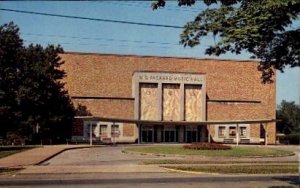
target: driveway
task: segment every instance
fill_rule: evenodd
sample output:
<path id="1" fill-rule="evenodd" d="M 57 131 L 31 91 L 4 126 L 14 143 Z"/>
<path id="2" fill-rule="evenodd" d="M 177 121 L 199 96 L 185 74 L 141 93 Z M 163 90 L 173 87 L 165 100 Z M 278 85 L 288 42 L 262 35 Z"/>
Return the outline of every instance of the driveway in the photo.
<path id="1" fill-rule="evenodd" d="M 179 157 L 169 157 L 157 156 L 134 154 L 126 154 L 121 151 L 129 145 L 120 145 L 118 146 L 102 146 L 89 148 L 79 149 L 72 150 L 66 151 L 51 159 L 37 166 L 31 166 L 21 171 L 20 174 L 37 174 L 41 173 L 45 174 L 66 173 L 122 173 L 126 172 L 135 173 L 146 173 L 153 172 L 157 173 L 162 172 L 169 172 L 163 168 L 159 168 L 158 165 L 144 165 L 140 164 L 141 160 L 162 158 L 165 159 L 174 159 Z"/>
<path id="2" fill-rule="evenodd" d="M 121 145 L 119 146 L 110 146 L 98 147 L 79 149 L 66 151 L 44 163 L 41 165 L 54 166 L 75 166 L 98 165 L 138 165 L 142 160 L 149 159 L 157 159 L 161 158 L 166 159 L 166 157 L 161 156 L 142 155 L 138 154 L 126 154 L 122 152 L 126 147 L 133 147 L 131 146 Z M 179 157 L 167 157 L 169 159 L 174 159 Z"/>

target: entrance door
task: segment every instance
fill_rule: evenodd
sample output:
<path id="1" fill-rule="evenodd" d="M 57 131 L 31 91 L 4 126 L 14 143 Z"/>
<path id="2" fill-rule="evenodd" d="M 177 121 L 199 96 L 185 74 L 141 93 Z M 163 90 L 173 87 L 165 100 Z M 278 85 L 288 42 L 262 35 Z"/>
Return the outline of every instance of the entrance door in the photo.
<path id="1" fill-rule="evenodd" d="M 153 135 L 154 137 L 153 132 L 153 128 L 142 128 L 141 133 L 141 141 L 144 142 L 153 142 Z"/>
<path id="2" fill-rule="evenodd" d="M 198 130 L 196 126 L 195 127 L 193 126 L 189 127 L 187 127 L 186 130 L 186 141 L 187 143 L 198 142 Z"/>
<path id="3" fill-rule="evenodd" d="M 166 130 L 165 132 L 164 130 L 165 142 L 176 142 L 176 131 L 174 130 Z"/>
<path id="4" fill-rule="evenodd" d="M 164 139 L 162 140 L 165 142 L 178 142 L 178 132 L 175 126 L 170 125 L 168 126 L 164 126 L 163 135 Z"/>
<path id="5" fill-rule="evenodd" d="M 187 131 L 186 135 L 187 133 L 187 143 L 197 142 L 197 131 Z"/>

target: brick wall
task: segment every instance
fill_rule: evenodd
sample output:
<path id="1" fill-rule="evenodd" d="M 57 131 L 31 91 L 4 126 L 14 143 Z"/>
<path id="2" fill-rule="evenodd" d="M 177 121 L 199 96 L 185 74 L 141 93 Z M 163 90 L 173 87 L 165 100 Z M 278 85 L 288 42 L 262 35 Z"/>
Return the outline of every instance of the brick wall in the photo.
<path id="1" fill-rule="evenodd" d="M 71 96 L 126 98 L 132 98 L 132 76 L 135 71 L 178 72 L 206 74 L 207 115 L 207 120 L 240 120 L 263 119 L 275 119 L 275 110 L 276 106 L 275 95 L 275 83 L 271 84 L 262 84 L 260 78 L 261 74 L 257 69 L 258 62 L 203 59 L 174 58 L 130 56 L 74 53 L 61 54 L 62 59 L 66 62 L 61 67 L 66 71 L 67 76 L 64 80 L 66 83 L 66 88 Z M 128 99 L 124 100 L 114 99 L 75 99 L 74 103 L 84 105 L 93 115 L 103 117 L 127 118 L 134 119 L 134 99 Z M 260 101 L 260 103 L 238 103 L 214 102 L 208 100 L 231 100 Z M 273 135 L 275 131 L 275 124 L 268 127 Z M 275 134 L 270 137 L 270 142 L 274 140 Z"/>
<path id="2" fill-rule="evenodd" d="M 276 142 L 276 123 L 268 123 L 267 128 L 268 136 L 267 140 L 268 144 L 275 144 Z"/>
<path id="3" fill-rule="evenodd" d="M 208 102 L 207 107 L 207 116 L 208 120 L 238 119 L 259 119 L 275 118 L 275 84 L 262 84 L 260 78 L 260 73 L 257 69 L 257 62 L 251 62 L 231 61 L 186 59 L 172 58 L 148 57 L 126 56 L 102 55 L 68 53 L 60 55 L 65 62 L 62 67 L 67 73 L 67 77 L 65 78 L 66 86 L 71 96 L 89 96 L 112 97 L 132 97 L 132 76 L 135 71 L 155 71 L 159 72 L 163 71 L 172 72 L 188 72 L 205 73 L 207 77 L 207 99 L 247 100 L 254 100 L 261 101 L 261 103 L 251 104 L 224 104 L 213 102 Z M 128 106 L 134 102 L 126 102 L 115 102 L 116 106 L 126 104 L 130 112 L 134 109 Z M 106 101 L 102 103 L 108 104 L 113 101 Z M 109 110 L 107 116 L 111 115 Z"/>
<path id="4" fill-rule="evenodd" d="M 259 124 L 251 124 L 250 129 L 250 137 L 253 137 L 260 138 L 260 132 L 261 128 L 260 130 L 261 125 Z"/>
<path id="5" fill-rule="evenodd" d="M 125 123 L 123 125 L 123 136 L 130 137 L 130 136 L 134 136 L 134 129 L 136 125 L 135 124 L 131 124 Z"/>
<path id="6" fill-rule="evenodd" d="M 113 118 L 120 118 L 131 119 L 134 115 L 134 101 L 132 100 L 122 100 L 102 99 L 74 99 L 73 102 L 76 108 L 79 105 L 86 106 L 88 111 L 94 116 L 98 117 Z"/>

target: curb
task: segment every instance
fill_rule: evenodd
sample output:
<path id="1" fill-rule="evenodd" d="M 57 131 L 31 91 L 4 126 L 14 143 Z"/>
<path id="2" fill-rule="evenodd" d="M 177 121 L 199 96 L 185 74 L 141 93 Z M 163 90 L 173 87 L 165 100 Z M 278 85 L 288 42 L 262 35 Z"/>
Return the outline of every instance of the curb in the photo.
<path id="1" fill-rule="evenodd" d="M 208 175 L 206 174 L 213 175 L 221 175 L 218 173 L 212 173 L 200 172 L 192 171 L 178 170 L 170 168 L 164 167 L 159 167 L 162 168 L 168 171 L 182 173 L 194 174 L 201 175 L 205 174 Z"/>
<path id="2" fill-rule="evenodd" d="M 147 153 L 132 151 L 126 151 L 126 149 L 121 151 L 123 152 L 121 153 L 132 154 L 136 154 L 150 156 L 167 157 L 183 157 L 183 158 L 187 156 L 198 156 L 196 155 L 185 155 L 171 154 L 167 154 L 151 153 Z M 275 158 L 288 157 L 295 156 L 298 154 L 294 152 L 293 152 L 289 154 L 285 154 L 276 156 L 272 155 L 262 156 L 247 156 L 242 158 L 245 158 L 255 159 L 264 158 Z M 232 156 L 222 156 L 220 157 L 233 158 L 241 158 L 238 156 L 234 157 Z M 202 156 L 205 157 L 210 157 L 208 156 Z"/>

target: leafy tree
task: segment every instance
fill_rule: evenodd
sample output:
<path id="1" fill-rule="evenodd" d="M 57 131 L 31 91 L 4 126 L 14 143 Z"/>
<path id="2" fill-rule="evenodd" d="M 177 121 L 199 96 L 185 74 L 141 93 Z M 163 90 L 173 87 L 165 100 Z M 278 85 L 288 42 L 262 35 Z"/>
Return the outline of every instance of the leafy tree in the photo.
<path id="1" fill-rule="evenodd" d="M 287 133 L 285 134 L 294 133 L 300 133 L 300 105 L 295 104 L 295 102 L 288 102 L 284 100 L 283 100 L 280 105 L 279 104 L 276 114 L 278 120 L 279 118 L 280 122 L 277 123 L 277 130 L 280 132 Z"/>
<path id="2" fill-rule="evenodd" d="M 16 129 L 18 116 L 21 116 L 16 110 L 17 103 L 16 98 L 16 91 L 18 88 L 18 84 L 20 80 L 18 76 L 19 71 L 18 70 L 19 65 L 22 58 L 22 52 L 24 49 L 22 45 L 23 41 L 19 37 L 19 29 L 11 23 L 0 26 L 0 134 L 5 134 L 7 131 Z"/>
<path id="3" fill-rule="evenodd" d="M 92 116 L 91 112 L 88 110 L 86 106 L 79 104 L 78 105 L 76 109 L 76 113 L 75 111 L 76 116 Z"/>
<path id="4" fill-rule="evenodd" d="M 70 135 L 70 131 L 71 125 L 75 112 L 74 108 L 61 80 L 65 76 L 65 72 L 59 69 L 60 65 L 63 63 L 58 55 L 59 53 L 63 53 L 63 49 L 59 46 L 50 45 L 45 48 L 39 45 L 32 44 L 27 47 L 24 46 L 22 41 L 19 36 L 19 28 L 11 22 L 0 27 L 0 101 L 0 115 L 1 133 L 6 133 L 10 131 L 17 132 L 22 135 L 29 136 L 34 132 L 38 132 L 41 137 L 56 140 Z"/>
<path id="5" fill-rule="evenodd" d="M 214 36 L 216 43 L 206 49 L 206 54 L 218 56 L 227 52 L 239 54 L 244 50 L 249 52 L 253 55 L 252 58 L 260 59 L 260 64 L 258 68 L 262 73 L 262 78 L 263 82 L 271 82 L 274 74 L 273 68 L 283 71 L 286 66 L 296 67 L 300 67 L 300 28 L 291 27 L 292 23 L 299 19 L 300 5 L 300 0 L 204 0 L 204 3 L 209 7 L 199 13 L 194 20 L 189 22 L 185 25 L 181 35 L 181 44 L 192 47 L 201 44 L 201 39 L 210 34 Z M 196 0 L 178 0 L 178 5 L 181 6 L 183 5 L 190 6 L 194 4 Z M 158 0 L 151 5 L 153 9 L 165 6 L 166 0 Z M 216 6 L 210 7 L 215 4 Z"/>

